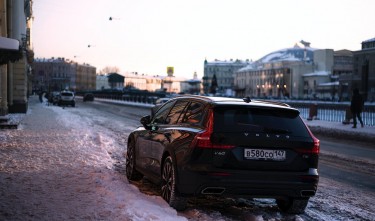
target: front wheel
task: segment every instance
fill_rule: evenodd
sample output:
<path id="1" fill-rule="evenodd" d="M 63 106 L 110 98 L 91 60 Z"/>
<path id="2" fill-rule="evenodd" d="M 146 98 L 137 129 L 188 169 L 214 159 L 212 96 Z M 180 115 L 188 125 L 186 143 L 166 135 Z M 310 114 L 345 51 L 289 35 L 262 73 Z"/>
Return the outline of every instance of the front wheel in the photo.
<path id="1" fill-rule="evenodd" d="M 128 179 L 128 180 L 137 181 L 143 178 L 143 175 L 136 170 L 135 167 L 135 160 L 136 162 L 135 155 L 135 147 L 134 142 L 132 139 L 128 144 L 126 158 L 126 175 Z"/>
<path id="2" fill-rule="evenodd" d="M 170 206 L 174 208 L 178 211 L 183 211 L 186 207 L 187 202 L 186 198 L 179 196 L 178 195 L 176 188 L 176 173 L 172 158 L 172 157 L 168 156 L 164 161 L 162 169 L 161 193 L 163 198 Z"/>
<path id="3" fill-rule="evenodd" d="M 309 199 L 310 198 L 295 199 L 297 198 L 291 198 L 286 200 L 284 199 L 280 199 L 276 200 L 276 202 L 281 211 L 292 214 L 300 214 L 304 213 L 305 209 L 307 206 Z"/>

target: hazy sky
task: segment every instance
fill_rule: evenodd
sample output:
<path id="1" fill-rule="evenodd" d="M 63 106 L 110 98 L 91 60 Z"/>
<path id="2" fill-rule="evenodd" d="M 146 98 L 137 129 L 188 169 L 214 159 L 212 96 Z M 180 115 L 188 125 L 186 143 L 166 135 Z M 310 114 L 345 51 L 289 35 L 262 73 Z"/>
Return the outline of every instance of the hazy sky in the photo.
<path id="1" fill-rule="evenodd" d="M 191 78 L 196 70 L 198 77 L 203 77 L 203 63 L 206 57 L 208 61 L 236 59 L 249 59 L 256 60 L 269 53 L 281 49 L 291 47 L 302 39 L 311 43 L 311 47 L 322 48 L 360 50 L 361 42 L 375 37 L 375 0 L 184 0 L 34 0 L 33 11 L 34 15 L 33 32 L 33 41 L 35 56 L 39 58 L 62 57 L 93 65 L 99 70 L 107 66 L 117 66 L 122 72 L 136 72 L 151 75 L 166 75 L 167 66 L 174 66 L 175 76 Z"/>

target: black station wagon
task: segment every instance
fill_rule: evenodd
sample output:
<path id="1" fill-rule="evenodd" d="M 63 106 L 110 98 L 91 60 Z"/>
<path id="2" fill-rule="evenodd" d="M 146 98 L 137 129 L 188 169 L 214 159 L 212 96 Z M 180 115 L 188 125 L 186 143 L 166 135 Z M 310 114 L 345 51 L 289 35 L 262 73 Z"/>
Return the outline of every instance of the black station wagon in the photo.
<path id="1" fill-rule="evenodd" d="M 141 118 L 141 126 L 129 135 L 126 159 L 126 175 L 129 180 L 140 180 L 144 176 L 161 186 L 161 195 L 175 210 L 185 210 L 188 197 L 207 195 L 238 197 L 274 198 L 279 208 L 283 211 L 289 213 L 303 213 L 308 203 L 309 198 L 315 195 L 319 179 L 318 170 L 318 156 L 320 149 L 320 144 L 303 121 L 299 115 L 299 111 L 283 103 L 258 100 L 195 96 L 185 96 L 172 99 L 166 103 L 157 111 L 153 117 L 145 116 Z"/>

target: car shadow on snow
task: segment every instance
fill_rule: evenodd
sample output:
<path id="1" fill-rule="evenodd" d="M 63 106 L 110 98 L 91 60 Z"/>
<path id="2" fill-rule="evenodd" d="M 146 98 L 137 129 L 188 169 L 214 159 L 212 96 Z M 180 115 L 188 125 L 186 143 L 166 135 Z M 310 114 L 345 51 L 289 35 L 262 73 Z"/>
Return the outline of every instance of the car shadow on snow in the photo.
<path id="1" fill-rule="evenodd" d="M 193 197 L 188 200 L 187 210 L 178 212 L 179 215 L 185 217 L 189 220 L 201 220 L 210 219 L 217 220 L 215 219 L 224 220 L 258 220 L 260 216 L 265 220 L 287 220 L 285 221 L 303 220 L 297 215 L 283 214 L 277 207 L 275 200 L 271 199 L 244 199 L 246 198 L 235 199 L 227 197 L 204 196 L 202 197 Z M 137 187 L 141 193 L 152 196 L 161 196 L 160 186 L 153 183 L 145 177 L 139 181 L 129 181 L 129 183 Z M 125 177 L 125 170 L 121 169 L 122 173 Z"/>
<path id="2" fill-rule="evenodd" d="M 227 197 L 203 196 L 201 197 L 193 197 L 188 200 L 187 210 L 178 212 L 179 215 L 185 217 L 189 220 L 233 220 L 281 220 L 286 221 L 305 220 L 300 217 L 305 217 L 305 214 L 301 215 L 293 215 L 282 213 L 279 209 L 274 199 L 244 198 L 235 199 Z M 161 197 L 161 187 L 158 185 L 153 183 L 145 177 L 138 181 L 130 181 L 128 182 L 138 188 L 141 193 L 151 196 L 157 196 Z M 125 160 L 126 150 L 124 154 L 125 155 L 121 156 L 114 154 L 110 154 L 115 161 L 113 165 L 114 170 L 121 174 L 126 178 Z"/>

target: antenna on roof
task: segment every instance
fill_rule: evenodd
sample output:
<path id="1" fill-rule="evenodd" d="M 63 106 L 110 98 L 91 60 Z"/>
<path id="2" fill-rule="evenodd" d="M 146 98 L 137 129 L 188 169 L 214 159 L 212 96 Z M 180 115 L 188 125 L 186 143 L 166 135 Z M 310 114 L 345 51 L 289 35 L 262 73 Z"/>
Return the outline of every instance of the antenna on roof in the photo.
<path id="1" fill-rule="evenodd" d="M 251 102 L 251 100 L 249 96 L 248 96 L 244 98 L 243 97 L 243 101 L 247 103 Z"/>

